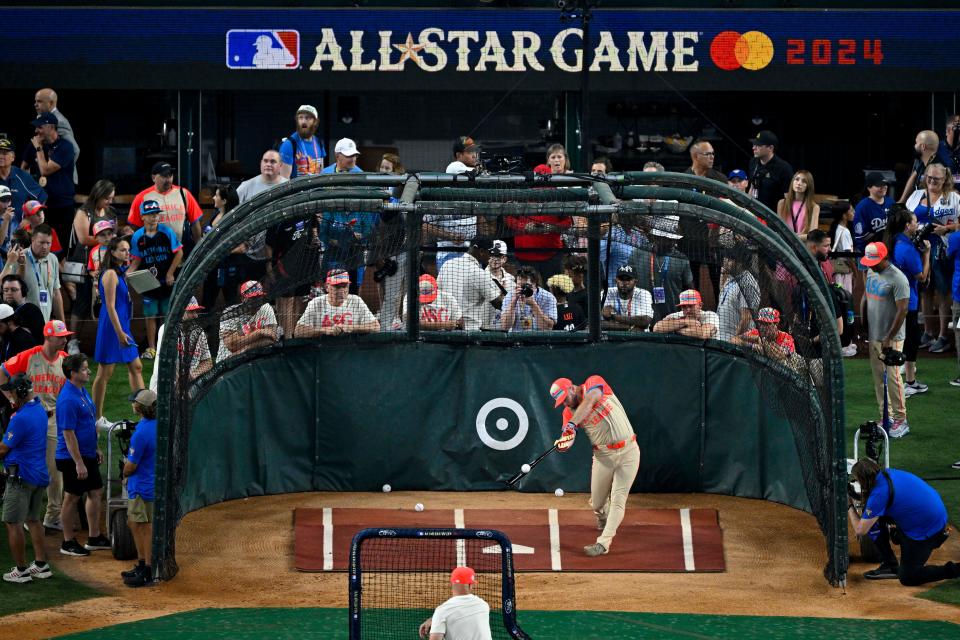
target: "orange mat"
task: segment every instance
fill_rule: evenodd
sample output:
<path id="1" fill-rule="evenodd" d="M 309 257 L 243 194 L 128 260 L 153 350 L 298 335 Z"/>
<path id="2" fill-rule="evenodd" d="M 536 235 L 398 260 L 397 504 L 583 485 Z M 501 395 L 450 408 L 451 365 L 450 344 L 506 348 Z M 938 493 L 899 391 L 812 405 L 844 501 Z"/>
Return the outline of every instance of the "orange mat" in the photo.
<path id="1" fill-rule="evenodd" d="M 295 533 L 295 567 L 302 571 L 347 571 L 349 550 L 353 535 L 362 528 L 458 527 L 501 530 L 511 539 L 516 571 L 552 571 L 711 572 L 725 571 L 722 538 L 717 511 L 713 509 L 628 509 L 608 554 L 592 558 L 585 556 L 583 547 L 596 541 L 598 533 L 593 513 L 588 510 L 566 510 L 446 509 L 418 512 L 407 509 L 322 508 L 317 509 L 297 508 L 294 513 Z"/>

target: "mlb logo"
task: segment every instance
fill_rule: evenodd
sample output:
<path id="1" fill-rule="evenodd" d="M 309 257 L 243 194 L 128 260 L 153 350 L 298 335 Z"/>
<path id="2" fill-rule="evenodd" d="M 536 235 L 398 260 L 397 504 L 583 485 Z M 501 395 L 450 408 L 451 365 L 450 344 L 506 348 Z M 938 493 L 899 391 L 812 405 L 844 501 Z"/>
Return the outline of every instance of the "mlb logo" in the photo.
<path id="1" fill-rule="evenodd" d="M 299 66 L 300 50 L 300 33 L 295 30 L 229 30 L 226 35 L 226 66 L 232 69 L 295 69 Z"/>

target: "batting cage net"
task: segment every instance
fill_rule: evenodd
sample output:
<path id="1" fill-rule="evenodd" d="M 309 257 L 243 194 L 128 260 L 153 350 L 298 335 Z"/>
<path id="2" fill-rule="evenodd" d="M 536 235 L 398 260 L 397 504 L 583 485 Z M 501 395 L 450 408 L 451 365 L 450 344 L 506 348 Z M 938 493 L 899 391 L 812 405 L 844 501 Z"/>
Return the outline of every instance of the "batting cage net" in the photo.
<path id="1" fill-rule="evenodd" d="M 314 349 L 319 367 L 329 370 L 341 365 L 324 359 L 332 347 L 356 343 L 358 358 L 395 344 L 502 345 L 505 360 L 529 345 L 591 345 L 640 342 L 726 355 L 749 366 L 753 382 L 768 410 L 789 424 L 805 495 L 786 501 L 814 513 L 827 541 L 827 579 L 837 583 L 847 572 L 842 382 L 838 321 L 844 314 L 811 251 L 764 205 L 722 184 L 684 174 L 636 173 L 597 178 L 585 175 L 337 175 L 298 179 L 272 189 L 237 207 L 195 249 L 176 284 L 160 353 L 160 451 L 154 552 L 163 577 L 175 575 L 174 532 L 186 509 L 182 501 L 192 465 L 206 464 L 190 457 L 193 450 L 230 437 L 234 427 L 191 440 L 196 406 L 232 372 Z M 245 403 L 254 397 L 288 392 L 282 388 L 240 390 L 227 401 Z M 251 412 L 224 407 L 216 419 L 244 421 Z M 338 380 L 341 390 L 315 389 L 317 399 L 348 391 L 354 380 Z M 656 359 L 633 364 L 638 373 L 672 365 Z M 646 394 L 656 403 L 656 390 L 637 388 L 620 392 Z M 305 465 L 315 464 L 308 452 L 313 442 L 304 447 Z M 309 375 L 292 383 L 312 385 Z"/>
<path id="2" fill-rule="evenodd" d="M 514 572 L 511 541 L 501 531 L 464 529 L 408 529 L 372 528 L 362 530 L 354 536 L 350 551 L 349 584 L 350 601 L 349 608 L 351 640 L 397 640 L 414 637 L 421 624 L 432 616 L 436 608 L 452 596 L 451 573 L 456 567 L 470 567 L 477 577 L 470 591 L 489 605 L 489 623 L 493 639 L 524 639 L 528 637 L 518 626 L 514 586 Z"/>

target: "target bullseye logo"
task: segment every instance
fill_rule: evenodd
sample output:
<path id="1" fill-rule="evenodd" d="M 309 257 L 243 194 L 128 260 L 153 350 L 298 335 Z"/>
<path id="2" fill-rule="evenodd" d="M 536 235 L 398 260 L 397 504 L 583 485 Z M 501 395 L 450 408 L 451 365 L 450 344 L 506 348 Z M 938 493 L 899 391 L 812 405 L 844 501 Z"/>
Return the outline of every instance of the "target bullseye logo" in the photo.
<path id="1" fill-rule="evenodd" d="M 479 438 L 484 444 L 492 449 L 503 451 L 515 448 L 524 440 L 529 428 L 529 421 L 526 411 L 519 403 L 509 398 L 493 398 L 483 405 L 477 414 L 476 427 Z M 495 409 L 505 409 L 513 413 L 517 418 L 517 433 L 507 440 L 500 440 L 492 436 L 487 426 L 487 418 Z M 500 416 L 494 423 L 495 429 L 501 432 L 506 431 L 510 425 L 510 421 Z"/>
<path id="2" fill-rule="evenodd" d="M 753 71 L 762 69 L 769 65 L 773 58 L 774 52 L 773 42 L 765 33 L 758 31 L 750 31 L 742 34 L 735 31 L 725 31 L 718 34 L 711 43 L 710 48 L 711 58 L 716 66 L 724 70 L 732 71 L 741 68 Z"/>

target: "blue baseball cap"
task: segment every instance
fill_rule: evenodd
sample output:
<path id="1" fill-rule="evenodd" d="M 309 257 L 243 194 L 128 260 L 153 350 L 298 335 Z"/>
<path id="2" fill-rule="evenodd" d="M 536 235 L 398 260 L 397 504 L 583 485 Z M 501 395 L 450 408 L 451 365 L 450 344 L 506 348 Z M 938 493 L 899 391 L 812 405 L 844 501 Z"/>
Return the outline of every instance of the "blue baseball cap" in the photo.
<path id="1" fill-rule="evenodd" d="M 56 126 L 58 125 L 58 121 L 57 117 L 53 114 L 49 112 L 39 114 L 30 124 L 35 127 L 37 127 L 44 125 L 51 125 Z"/>
<path id="2" fill-rule="evenodd" d="M 748 177 L 745 171 L 741 169 L 735 169 L 728 174 L 728 180 L 735 180 L 733 179 L 742 180 L 747 180 Z"/>
<path id="3" fill-rule="evenodd" d="M 160 203 L 154 200 L 144 200 L 140 206 L 140 212 L 141 216 L 148 215 L 159 215 L 162 211 Z"/>

